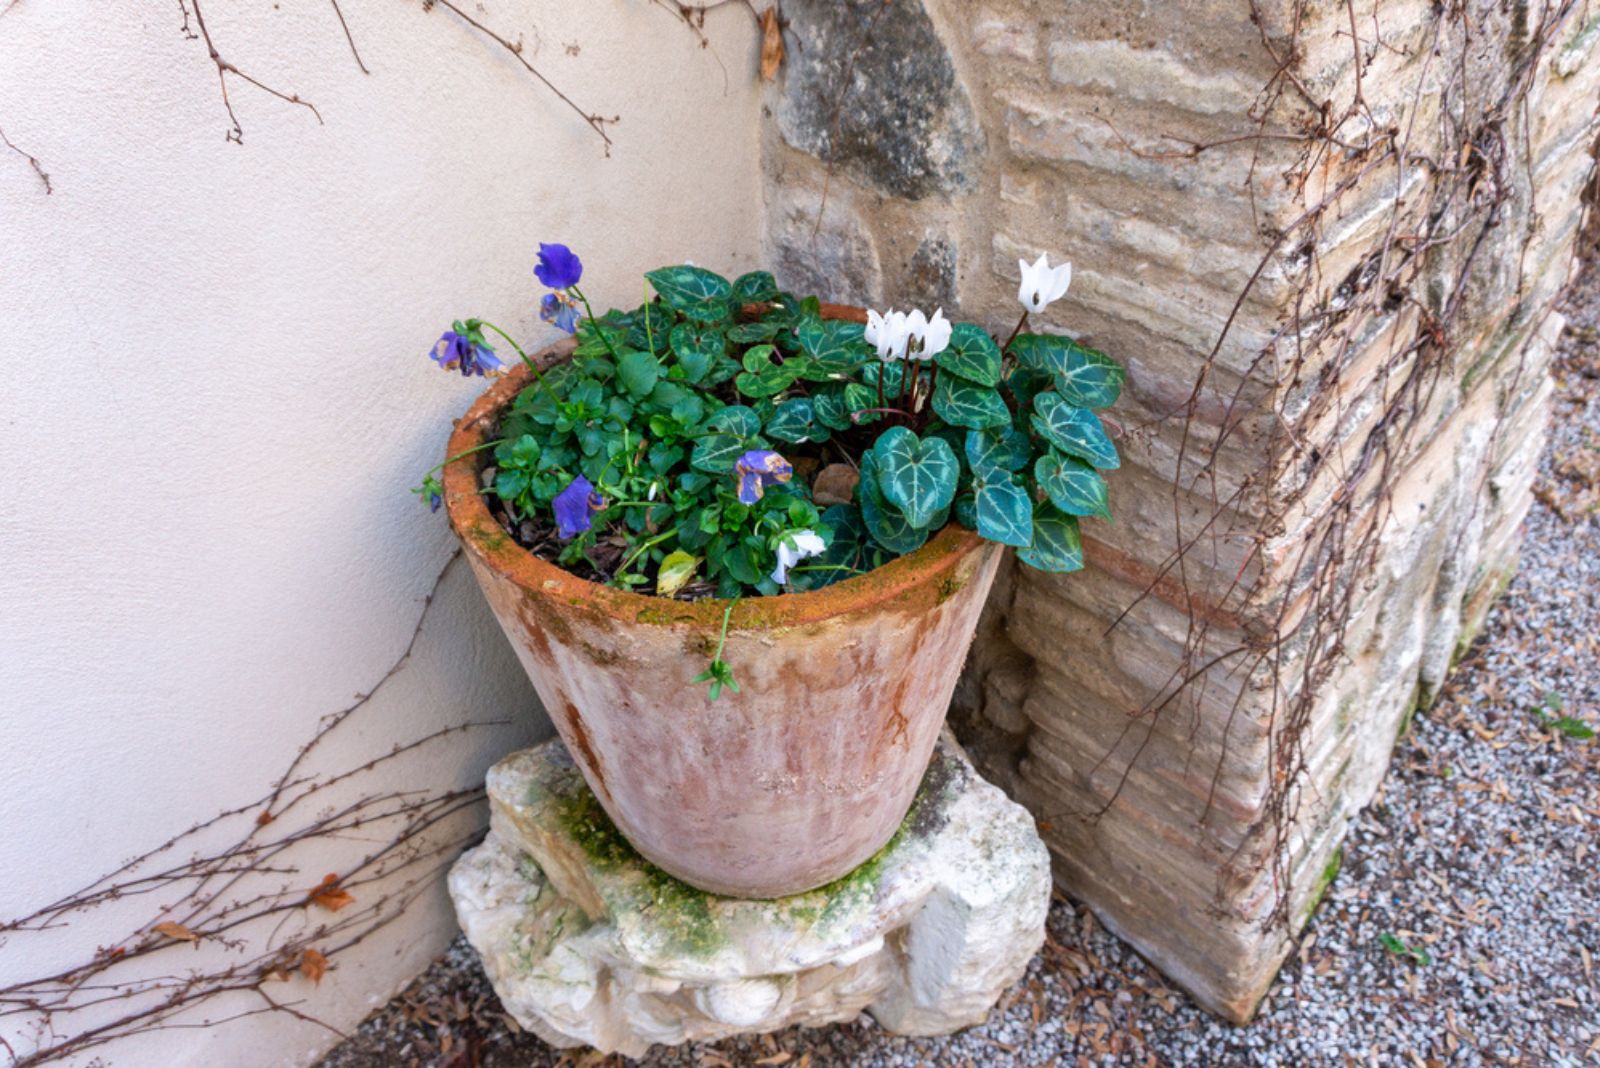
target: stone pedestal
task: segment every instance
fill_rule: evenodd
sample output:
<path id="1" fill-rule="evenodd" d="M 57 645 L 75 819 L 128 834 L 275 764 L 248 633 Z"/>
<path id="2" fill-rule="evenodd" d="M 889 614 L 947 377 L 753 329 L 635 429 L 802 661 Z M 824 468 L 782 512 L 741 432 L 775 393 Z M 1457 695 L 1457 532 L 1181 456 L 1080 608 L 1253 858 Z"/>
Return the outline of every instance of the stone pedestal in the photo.
<path id="1" fill-rule="evenodd" d="M 455 864 L 448 882 L 460 921 L 507 1010 L 523 1025 L 557 1048 L 585 1045 L 637 1058 L 655 1043 L 671 1044 L 850 1019 L 866 1009 L 889 1031 L 910 1035 L 942 1034 L 979 1022 L 1042 944 L 1050 892 L 1050 861 L 1029 814 L 976 774 L 965 755 L 947 735 L 939 745 L 916 800 L 894 840 L 859 870 L 819 890 L 769 902 L 723 898 L 697 891 L 650 866 L 616 833 L 558 740 L 511 755 L 491 769 L 486 781 L 492 808 L 489 837 Z"/>

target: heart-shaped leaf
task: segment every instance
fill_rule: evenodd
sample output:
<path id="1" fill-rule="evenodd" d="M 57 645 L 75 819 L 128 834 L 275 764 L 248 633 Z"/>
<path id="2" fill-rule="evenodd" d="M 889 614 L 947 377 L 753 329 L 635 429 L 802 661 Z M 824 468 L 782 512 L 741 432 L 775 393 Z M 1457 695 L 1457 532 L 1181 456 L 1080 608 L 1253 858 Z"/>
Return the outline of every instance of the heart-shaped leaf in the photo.
<path id="1" fill-rule="evenodd" d="M 1052 376 L 1062 397 L 1073 406 L 1092 409 L 1106 408 L 1115 403 L 1125 379 L 1125 370 L 1108 356 L 1065 337 L 1025 334 L 1013 339 L 1012 350 L 1023 365 Z"/>
<path id="2" fill-rule="evenodd" d="M 881 380 L 886 401 L 899 397 L 904 377 L 904 363 L 899 361 L 886 363 L 875 360 L 863 368 L 862 379 L 866 385 L 875 389 Z"/>
<path id="3" fill-rule="evenodd" d="M 740 275 L 732 284 L 732 298 L 740 303 L 761 303 L 768 302 L 778 299 L 779 291 L 775 278 L 770 272 L 756 271 Z"/>
<path id="4" fill-rule="evenodd" d="M 899 555 L 914 551 L 926 542 L 930 532 L 929 528 L 919 528 L 912 525 L 901 512 L 883 498 L 879 485 L 876 459 L 872 451 L 868 450 L 861 457 L 861 480 L 857 487 L 863 521 L 873 540 L 890 552 Z"/>
<path id="5" fill-rule="evenodd" d="M 1120 466 L 1120 460 L 1098 417 L 1091 411 L 1068 404 L 1057 393 L 1042 393 L 1035 398 L 1031 424 L 1036 431 L 1063 452 L 1081 459 L 1100 469 L 1114 469 Z"/>
<path id="6" fill-rule="evenodd" d="M 842 396 L 851 415 L 852 422 L 857 425 L 868 424 L 882 419 L 882 414 L 872 410 L 879 407 L 876 392 L 866 385 L 852 382 L 846 385 Z"/>
<path id="7" fill-rule="evenodd" d="M 773 340 L 782 329 L 780 324 L 766 321 L 735 324 L 727 328 L 726 337 L 735 344 L 751 344 Z"/>
<path id="8" fill-rule="evenodd" d="M 743 440 L 751 438 L 760 433 L 762 423 L 759 414 L 749 407 L 742 405 L 729 405 L 715 411 L 707 420 L 706 424 L 709 428 L 727 433 Z"/>
<path id="9" fill-rule="evenodd" d="M 938 513 L 950 505 L 956 492 L 960 464 L 947 442 L 937 438 L 922 440 L 907 427 L 892 427 L 879 437 L 873 449 L 881 492 L 886 500 L 897 507 L 915 528 L 929 528 Z"/>
<path id="10" fill-rule="evenodd" d="M 765 427 L 768 435 L 779 440 L 792 443 L 826 441 L 831 432 L 817 421 L 813 400 L 806 397 L 788 399 L 778 405 L 775 414 Z"/>
<path id="11" fill-rule="evenodd" d="M 1033 502 L 1015 475 L 997 467 L 974 472 L 975 519 L 977 532 L 983 537 L 1002 544 L 1021 547 L 1029 545 L 1033 539 Z"/>
<path id="12" fill-rule="evenodd" d="M 816 418 L 819 423 L 833 430 L 846 430 L 852 425 L 849 410 L 846 403 L 843 391 L 830 391 L 818 391 L 812 398 Z"/>
<path id="13" fill-rule="evenodd" d="M 712 434 L 698 439 L 691 455 L 690 467 L 713 474 L 726 474 L 731 473 L 738 458 L 746 449 L 746 439 L 729 434 Z"/>
<path id="14" fill-rule="evenodd" d="M 1063 455 L 1053 449 L 1039 457 L 1034 466 L 1035 481 L 1059 510 L 1069 515 L 1110 517 L 1107 484 L 1101 475 L 1092 467 L 1073 457 Z"/>
<path id="15" fill-rule="evenodd" d="M 934 391 L 933 408 L 940 418 L 953 425 L 973 429 L 982 429 L 1010 424 L 1010 412 L 997 390 L 970 382 L 953 375 L 940 375 Z"/>
<path id="16" fill-rule="evenodd" d="M 935 361 L 942 370 L 982 386 L 997 387 L 1000 382 L 1002 355 L 999 346 L 985 330 L 973 323 L 956 323 L 953 327 L 948 347 L 936 355 Z"/>
<path id="17" fill-rule="evenodd" d="M 1028 436 L 1010 425 L 982 430 L 971 430 L 966 433 L 965 451 L 969 464 L 974 471 L 987 470 L 1020 471 L 1026 466 L 1032 451 Z"/>
<path id="18" fill-rule="evenodd" d="M 760 344 L 748 349 L 741 360 L 746 371 L 735 378 L 735 387 L 743 395 L 755 398 L 774 396 L 793 384 L 800 366 L 789 362 L 781 364 L 775 363 L 776 349 L 772 344 Z"/>
<path id="19" fill-rule="evenodd" d="M 825 320 L 815 317 L 805 317 L 797 326 L 796 335 L 804 352 L 818 363 L 840 369 L 854 367 L 866 353 L 863 337 L 865 328 L 860 324 L 841 320 Z"/>
<path id="20" fill-rule="evenodd" d="M 672 328 L 670 335 L 670 346 L 684 372 L 685 378 L 692 383 L 700 382 L 713 365 L 714 361 L 726 351 L 724 336 L 720 329 L 713 327 L 703 327 L 688 323 L 682 323 Z"/>
<path id="21" fill-rule="evenodd" d="M 646 273 L 646 278 L 669 306 L 687 314 L 702 305 L 710 303 L 720 303 L 725 306 L 732 294 L 732 284 L 720 275 L 705 269 L 689 265 L 663 267 Z"/>
<path id="22" fill-rule="evenodd" d="M 683 314 L 689 319 L 706 324 L 720 324 L 728 322 L 733 316 L 733 308 L 728 301 L 713 299 L 692 304 L 682 309 Z"/>
<path id="23" fill-rule="evenodd" d="M 1080 570 L 1084 564 L 1078 518 L 1062 513 L 1047 502 L 1039 505 L 1034 514 L 1032 544 L 1019 550 L 1018 559 L 1039 570 L 1062 573 Z"/>

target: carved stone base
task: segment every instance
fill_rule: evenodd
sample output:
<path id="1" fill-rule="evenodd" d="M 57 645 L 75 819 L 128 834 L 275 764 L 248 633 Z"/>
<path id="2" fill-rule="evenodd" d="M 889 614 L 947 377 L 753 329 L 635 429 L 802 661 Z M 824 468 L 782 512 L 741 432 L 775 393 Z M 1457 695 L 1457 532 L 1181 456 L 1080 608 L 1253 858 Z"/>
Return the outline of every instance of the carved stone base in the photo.
<path id="1" fill-rule="evenodd" d="M 911 811 L 893 841 L 860 869 L 820 890 L 773 901 L 736 900 L 696 891 L 647 864 L 616 832 L 558 741 L 511 755 L 490 770 L 491 832 L 483 844 L 460 858 L 448 880 L 459 918 L 508 1012 L 554 1047 L 588 1046 L 637 1058 L 652 1046 L 848 1020 L 866 1009 L 889 1031 L 910 1035 L 942 1034 L 979 1022 L 1042 944 L 1050 891 L 1050 860 L 1028 813 L 980 778 L 948 734 L 941 742 Z"/>

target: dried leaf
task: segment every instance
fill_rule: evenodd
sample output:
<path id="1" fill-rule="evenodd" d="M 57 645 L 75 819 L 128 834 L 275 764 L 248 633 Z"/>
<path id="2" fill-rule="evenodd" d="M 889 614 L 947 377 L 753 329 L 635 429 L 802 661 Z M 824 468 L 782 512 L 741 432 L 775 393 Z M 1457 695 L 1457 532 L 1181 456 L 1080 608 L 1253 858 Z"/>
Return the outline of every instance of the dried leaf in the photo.
<path id="1" fill-rule="evenodd" d="M 150 930 L 176 940 L 190 942 L 196 942 L 200 941 L 200 936 L 181 924 L 171 921 L 164 921 L 154 925 Z"/>
<path id="2" fill-rule="evenodd" d="M 308 948 L 303 951 L 298 967 L 299 972 L 319 985 L 328 968 L 328 961 L 324 954 L 315 948 Z"/>
<path id="3" fill-rule="evenodd" d="M 330 872 L 315 889 L 308 895 L 307 904 L 314 904 L 335 912 L 353 903 L 355 899 L 346 891 L 339 887 L 339 875 Z"/>
<path id="4" fill-rule="evenodd" d="M 264 810 L 257 815 L 256 824 L 259 826 L 264 826 L 271 823 L 276 817 L 268 810 Z"/>
<path id="5" fill-rule="evenodd" d="M 813 500 L 820 506 L 850 503 L 860 478 L 859 473 L 848 464 L 834 463 L 822 468 L 813 485 Z"/>
<path id="6" fill-rule="evenodd" d="M 763 12 L 760 18 L 762 31 L 762 41 L 760 59 L 760 77 L 763 82 L 771 82 L 776 76 L 785 56 L 785 50 L 781 33 L 776 4 Z"/>

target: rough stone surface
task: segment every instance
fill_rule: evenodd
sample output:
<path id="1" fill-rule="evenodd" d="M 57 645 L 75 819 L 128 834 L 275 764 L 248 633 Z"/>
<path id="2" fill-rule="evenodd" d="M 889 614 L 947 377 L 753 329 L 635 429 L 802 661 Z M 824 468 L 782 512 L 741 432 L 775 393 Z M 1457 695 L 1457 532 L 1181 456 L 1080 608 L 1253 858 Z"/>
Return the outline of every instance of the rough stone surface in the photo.
<path id="1" fill-rule="evenodd" d="M 804 46 L 789 52 L 778 125 L 789 145 L 848 169 L 887 195 L 912 200 L 971 189 L 984 141 L 968 93 L 957 79 L 951 56 L 922 3 L 912 0 L 885 4 L 880 0 L 788 0 L 782 8 L 791 32 Z"/>
<path id="2" fill-rule="evenodd" d="M 872 200 L 883 188 L 851 166 L 835 169 L 829 195 L 852 201 L 881 260 L 885 304 L 917 299 L 915 259 L 923 234 L 938 233 L 961 253 L 957 313 L 1004 333 L 1013 325 L 1016 259 L 1043 251 L 1076 262 L 1074 289 L 1044 319 L 1126 362 L 1130 379 L 1115 412 L 1124 464 L 1110 481 L 1115 525 L 1086 524 L 1087 571 L 1071 576 L 1001 575 L 952 718 L 980 768 L 1041 816 L 1060 883 L 1207 1007 L 1233 1020 L 1248 1020 L 1311 909 L 1352 818 L 1381 785 L 1399 728 L 1435 695 L 1515 564 L 1550 397 L 1547 366 L 1560 319 L 1547 313 L 1570 272 L 1600 122 L 1600 16 L 1580 5 L 1468 3 L 1444 7 L 1406 0 L 1285 8 L 1217 0 L 1064 6 L 1043 0 L 928 3 L 988 143 L 964 199 Z M 1314 632 L 1310 580 L 1333 515 L 1346 512 L 1352 533 L 1382 520 L 1376 561 L 1329 584 L 1351 590 L 1333 668 L 1309 686 L 1299 668 Z M 1403 128 L 1408 157 L 1479 158 L 1492 180 L 1470 195 L 1440 191 L 1454 169 L 1395 164 L 1372 153 L 1307 153 L 1303 131 L 1346 112 L 1345 145 Z M 1374 289 L 1380 248 L 1396 224 L 1396 191 L 1410 214 L 1437 204 L 1469 238 L 1383 260 L 1393 275 Z M 779 119 L 785 140 L 769 135 L 766 160 L 774 188 L 821 183 L 827 168 Z M 1282 711 L 1304 691 L 1309 705 L 1290 816 L 1278 814 Z M 1246 655 L 1225 660 L 1164 706 L 1182 664 L 1281 642 L 1289 671 Z M 1420 338 L 1433 384 L 1402 410 L 1383 416 Z M 1277 240 L 1337 185 L 1336 205 L 1314 228 Z M 1483 115 L 1529 57 L 1535 58 L 1520 100 Z M 847 69 L 851 48 L 821 47 L 809 59 Z M 1366 444 L 1402 425 L 1371 466 L 1360 460 Z M 1454 301 L 1448 330 L 1429 339 L 1440 311 Z M 1294 56 L 1293 88 L 1278 75 L 1281 56 Z M 1176 545 L 1193 542 L 1181 572 L 1172 566 Z M 1560 23 L 1535 50 L 1528 43 L 1551 19 Z M 1456 143 L 1465 122 L 1476 147 Z"/>
<path id="3" fill-rule="evenodd" d="M 612 828 L 565 751 L 557 741 L 507 757 L 488 774 L 492 826 L 487 840 L 455 865 L 448 881 L 461 923 L 510 1014 L 557 1048 L 585 1045 L 637 1057 L 656 1043 L 671 1044 L 852 1019 L 865 1008 L 889 1031 L 907 1035 L 940 1035 L 981 1021 L 1042 944 L 1050 893 L 1049 859 L 1030 816 L 977 774 L 948 735 L 941 743 L 917 799 L 895 839 L 866 865 L 826 888 L 773 902 L 718 898 L 687 887 L 643 862 Z"/>
<path id="4" fill-rule="evenodd" d="M 802 175 L 793 181 L 781 183 L 773 192 L 767 237 L 772 268 L 790 290 L 841 303 L 860 304 L 875 301 L 884 287 L 877 244 L 863 214 L 856 208 L 856 195 L 848 188 L 832 189 L 824 200 L 822 183 L 808 184 Z"/>

